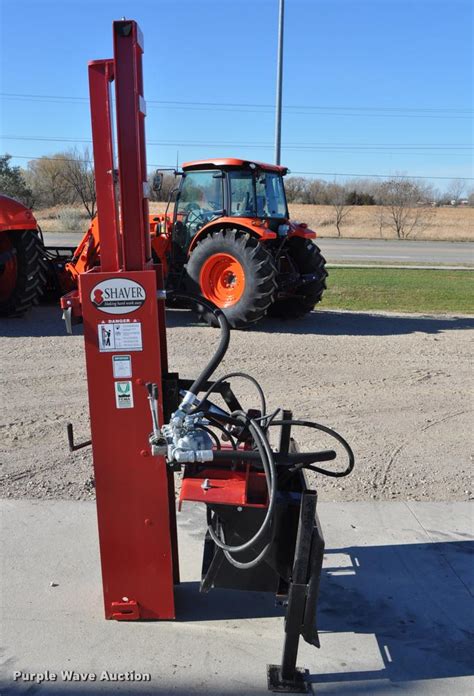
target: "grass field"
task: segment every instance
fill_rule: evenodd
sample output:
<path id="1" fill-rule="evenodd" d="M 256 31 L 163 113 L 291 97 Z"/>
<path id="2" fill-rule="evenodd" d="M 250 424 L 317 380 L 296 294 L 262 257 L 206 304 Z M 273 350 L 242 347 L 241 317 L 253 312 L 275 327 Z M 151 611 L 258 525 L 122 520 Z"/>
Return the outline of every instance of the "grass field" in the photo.
<path id="1" fill-rule="evenodd" d="M 474 313 L 474 272 L 470 271 L 406 270 L 388 269 L 352 269 L 337 268 L 329 270 L 328 288 L 324 296 L 321 308 L 357 310 L 393 310 L 407 312 L 423 312 Z"/>
<path id="2" fill-rule="evenodd" d="M 463 241 L 474 240 L 474 208 L 460 207 L 458 208 L 431 208 L 426 210 L 427 226 L 418 232 L 414 238 L 422 240 L 436 240 Z M 396 237 L 394 231 L 385 225 L 380 230 L 380 208 L 376 206 L 358 206 L 351 209 L 341 228 L 342 238 L 381 238 L 392 239 Z M 43 231 L 86 231 L 90 223 L 83 209 L 79 206 L 72 206 L 61 212 L 60 207 L 33 211 Z M 292 219 L 307 223 L 309 227 L 315 230 L 320 237 L 336 237 L 337 232 L 334 222 L 334 209 L 330 206 L 302 204 L 291 204 L 289 208 Z M 165 212 L 166 203 L 150 203 L 150 213 Z"/>
<path id="3" fill-rule="evenodd" d="M 426 226 L 419 230 L 412 238 L 422 240 L 470 241 L 474 240 L 474 208 L 466 207 L 442 207 L 423 209 Z M 381 210 L 380 206 L 356 206 L 350 210 L 341 227 L 341 236 L 345 238 L 357 238 L 392 239 L 396 237 L 394 230 L 385 224 L 380 228 Z M 322 237 L 334 237 L 338 235 L 334 222 L 334 211 L 331 206 L 299 204 L 290 204 L 290 214 L 293 219 L 304 221 Z"/>

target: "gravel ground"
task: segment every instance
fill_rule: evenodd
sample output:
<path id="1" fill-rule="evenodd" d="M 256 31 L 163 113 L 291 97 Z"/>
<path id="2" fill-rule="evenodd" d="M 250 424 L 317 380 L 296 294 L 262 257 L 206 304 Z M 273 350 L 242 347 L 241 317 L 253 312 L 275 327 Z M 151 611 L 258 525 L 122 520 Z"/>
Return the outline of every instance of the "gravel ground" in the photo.
<path id="1" fill-rule="evenodd" d="M 464 500 L 473 498 L 469 453 L 472 443 L 472 376 L 469 345 L 474 318 L 318 311 L 299 321 L 283 323 L 267 320 L 253 330 L 233 332 L 228 354 L 219 372 L 242 369 L 257 377 L 265 390 L 270 410 L 280 406 L 292 409 L 295 417 L 312 419 L 336 428 L 352 445 L 357 458 L 355 473 L 346 479 L 317 478 L 321 499 L 330 501 L 381 500 Z M 67 450 L 66 422 L 73 421 L 77 440 L 89 438 L 87 399 L 82 335 L 66 336 L 57 308 L 41 306 L 24 318 L 0 321 L 0 348 L 2 357 L 0 435 L 0 497 L 11 497 L 88 499 L 94 496 L 92 461 L 90 448 L 71 454 Z M 208 358 L 218 336 L 216 330 L 195 325 L 190 312 L 168 311 L 170 368 L 192 378 Z M 299 431 L 297 435 L 301 449 L 333 446 L 326 437 L 312 431 Z M 245 407 L 257 406 L 250 384 L 235 382 L 236 391 Z"/>

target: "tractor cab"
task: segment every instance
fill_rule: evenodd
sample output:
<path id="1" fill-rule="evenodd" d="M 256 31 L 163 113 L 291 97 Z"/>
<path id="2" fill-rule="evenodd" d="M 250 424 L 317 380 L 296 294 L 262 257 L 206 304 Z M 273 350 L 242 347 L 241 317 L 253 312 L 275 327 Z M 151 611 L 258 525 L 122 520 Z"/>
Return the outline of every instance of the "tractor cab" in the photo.
<path id="1" fill-rule="evenodd" d="M 248 225 L 263 222 L 268 229 L 277 232 L 280 225 L 288 221 L 288 211 L 283 182 L 283 177 L 287 170 L 283 167 L 237 159 L 218 159 L 192 162 L 183 165 L 183 174 L 176 202 L 173 229 L 174 243 L 186 254 L 199 231 L 210 223 L 222 218 L 231 223 Z"/>

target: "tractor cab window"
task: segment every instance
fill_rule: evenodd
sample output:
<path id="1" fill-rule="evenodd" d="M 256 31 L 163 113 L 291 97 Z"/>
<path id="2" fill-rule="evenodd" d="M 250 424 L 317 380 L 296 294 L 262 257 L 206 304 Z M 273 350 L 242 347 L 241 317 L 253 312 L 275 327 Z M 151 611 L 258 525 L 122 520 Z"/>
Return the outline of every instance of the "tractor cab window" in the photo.
<path id="1" fill-rule="evenodd" d="M 282 178 L 278 173 L 261 171 L 239 171 L 229 171 L 229 176 L 231 195 L 231 209 L 230 214 L 233 216 L 267 218 L 287 218 L 287 208 Z"/>
<path id="2" fill-rule="evenodd" d="M 231 196 L 231 208 L 230 215 L 242 217 L 256 217 L 255 185 L 253 173 L 249 171 L 238 171 L 229 171 L 229 176 Z"/>
<path id="3" fill-rule="evenodd" d="M 189 172 L 184 175 L 180 191 L 176 212 L 175 234 L 181 247 L 187 248 L 199 229 L 216 217 L 223 216 L 223 184 L 222 173 L 214 171 Z"/>
<path id="4" fill-rule="evenodd" d="M 256 189 L 257 211 L 258 217 L 281 218 L 287 218 L 287 207 L 282 178 L 279 174 L 272 172 L 267 172 L 261 171 L 256 176 Z"/>

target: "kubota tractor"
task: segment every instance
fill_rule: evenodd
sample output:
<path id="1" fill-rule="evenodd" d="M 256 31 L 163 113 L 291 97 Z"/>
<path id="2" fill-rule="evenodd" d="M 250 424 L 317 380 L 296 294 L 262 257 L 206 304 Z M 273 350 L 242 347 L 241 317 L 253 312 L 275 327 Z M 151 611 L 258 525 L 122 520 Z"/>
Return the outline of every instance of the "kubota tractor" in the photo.
<path id="1" fill-rule="evenodd" d="M 12 316 L 21 315 L 33 305 L 37 303 L 44 289 L 46 278 L 46 268 L 43 255 L 43 245 L 40 232 L 35 219 L 30 210 L 17 201 L 4 195 L 0 195 L 0 316 Z"/>
<path id="2" fill-rule="evenodd" d="M 265 315 L 289 318 L 301 316 L 311 311 L 322 296 L 327 275 L 324 258 L 312 240 L 317 236 L 305 223 L 290 222 L 282 177 L 288 172 L 285 167 L 237 159 L 215 159 L 184 163 L 181 183 L 177 195 L 173 219 L 161 215 L 153 245 L 158 256 L 167 259 L 167 285 L 175 289 L 184 286 L 189 291 L 202 295 L 224 310 L 232 326 L 241 327 L 259 320 Z M 206 321 L 213 321 L 203 306 L 200 313 Z M 166 226 L 165 239 L 160 243 L 163 226 Z"/>
<path id="3" fill-rule="evenodd" d="M 310 312 L 322 297 L 327 273 L 323 256 L 313 240 L 317 236 L 306 224 L 290 221 L 283 183 L 286 167 L 228 158 L 190 162 L 183 165 L 173 213 L 150 215 L 150 232 L 155 261 L 162 264 L 167 288 L 175 290 L 183 289 L 208 299 L 224 310 L 232 327 L 243 327 L 259 320 L 265 315 L 283 318 L 295 318 Z M 36 259 L 38 284 L 44 275 L 42 263 L 49 263 L 48 283 L 50 295 L 56 287 L 60 294 L 71 290 L 76 283 L 78 274 L 99 263 L 100 253 L 98 224 L 96 219 L 75 250 L 57 247 L 44 249 L 42 260 Z M 202 304 L 197 310 L 202 319 L 212 324 L 215 319 Z M 33 230 L 37 223 L 29 212 Z"/>

